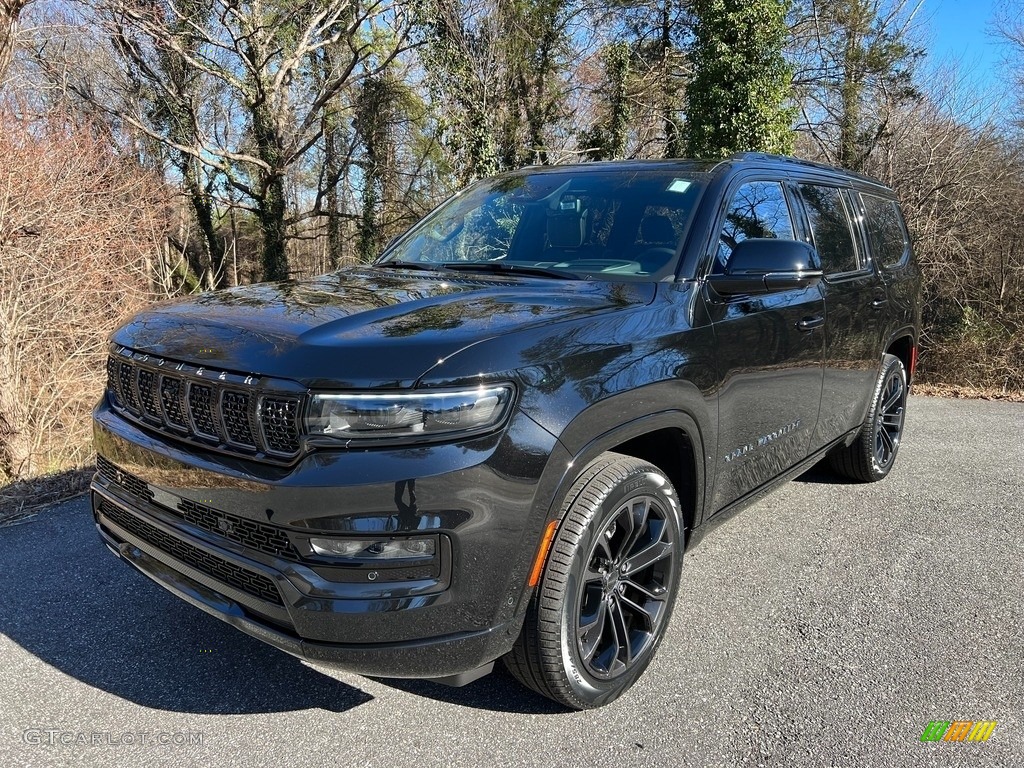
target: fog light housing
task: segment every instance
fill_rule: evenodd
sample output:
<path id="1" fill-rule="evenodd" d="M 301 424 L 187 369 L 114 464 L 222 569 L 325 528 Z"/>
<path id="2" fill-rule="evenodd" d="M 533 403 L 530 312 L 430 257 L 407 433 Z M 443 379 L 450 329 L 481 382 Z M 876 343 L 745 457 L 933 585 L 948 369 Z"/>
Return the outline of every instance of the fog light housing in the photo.
<path id="1" fill-rule="evenodd" d="M 343 538 L 311 537 L 308 542 L 314 555 L 327 558 L 335 558 L 363 563 L 399 563 L 413 561 L 419 562 L 433 560 L 437 553 L 437 542 L 435 536 L 421 536 L 398 538 Z"/>

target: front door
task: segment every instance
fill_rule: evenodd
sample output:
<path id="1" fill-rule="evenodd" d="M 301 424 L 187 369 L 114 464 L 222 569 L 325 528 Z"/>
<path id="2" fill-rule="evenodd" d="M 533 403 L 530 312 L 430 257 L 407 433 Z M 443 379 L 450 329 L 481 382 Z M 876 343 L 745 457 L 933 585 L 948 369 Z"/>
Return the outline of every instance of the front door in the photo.
<path id="1" fill-rule="evenodd" d="M 722 298 L 706 283 L 705 297 L 715 333 L 719 384 L 719 435 L 717 455 L 712 457 L 716 477 L 710 510 L 718 510 L 785 471 L 808 455 L 811 436 L 818 418 L 821 395 L 825 307 L 820 289 L 816 286 L 756 296 Z M 734 246 L 746 237 L 796 239 L 792 213 L 784 186 L 776 181 L 747 181 L 734 192 L 720 231 L 719 253 L 713 271 L 724 270 Z"/>

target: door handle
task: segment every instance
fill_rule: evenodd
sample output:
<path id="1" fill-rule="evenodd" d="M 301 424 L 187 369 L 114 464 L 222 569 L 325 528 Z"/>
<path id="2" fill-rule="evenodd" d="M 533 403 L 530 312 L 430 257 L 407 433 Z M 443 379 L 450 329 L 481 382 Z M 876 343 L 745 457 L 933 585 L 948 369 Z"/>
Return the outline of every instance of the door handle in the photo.
<path id="1" fill-rule="evenodd" d="M 871 308 L 878 309 L 884 306 L 888 303 L 888 299 L 884 297 L 879 297 L 871 300 Z"/>
<path id="2" fill-rule="evenodd" d="M 804 318 L 797 322 L 797 328 L 802 331 L 810 331 L 823 325 L 825 321 L 824 316 L 810 316 Z"/>

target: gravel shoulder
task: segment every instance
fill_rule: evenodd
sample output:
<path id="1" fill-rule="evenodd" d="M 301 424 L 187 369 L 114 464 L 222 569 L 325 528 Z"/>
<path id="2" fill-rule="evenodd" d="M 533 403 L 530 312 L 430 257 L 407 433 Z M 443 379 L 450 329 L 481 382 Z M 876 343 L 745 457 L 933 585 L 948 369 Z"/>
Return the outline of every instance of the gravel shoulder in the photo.
<path id="1" fill-rule="evenodd" d="M 1024 547 L 1019 534 L 1024 526 L 1024 404 L 913 397 L 898 463 L 887 481 L 871 485 L 846 484 L 817 468 L 716 527 L 686 557 L 680 601 L 660 653 L 640 683 L 622 700 L 596 712 L 568 713 L 522 689 L 503 671 L 459 690 L 416 681 L 386 681 L 321 671 L 260 644 L 171 596 L 109 555 L 95 534 L 84 497 L 48 510 L 31 522 L 0 530 L 0 765 L 240 765 L 433 766 L 467 765 L 578 766 L 1011 766 L 1024 764 Z M 920 735 L 930 720 L 998 720 L 987 743 L 921 743 Z"/>

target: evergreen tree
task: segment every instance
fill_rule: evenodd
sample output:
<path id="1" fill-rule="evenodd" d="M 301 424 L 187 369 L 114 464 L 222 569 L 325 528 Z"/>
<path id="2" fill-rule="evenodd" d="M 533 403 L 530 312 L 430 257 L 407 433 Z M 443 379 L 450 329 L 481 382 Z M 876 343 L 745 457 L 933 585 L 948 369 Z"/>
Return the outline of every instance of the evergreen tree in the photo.
<path id="1" fill-rule="evenodd" d="M 783 57 L 782 50 L 787 38 L 787 0 L 694 0 L 692 7 L 695 23 L 691 59 L 694 70 L 686 95 L 686 123 L 684 129 L 687 154 L 692 157 L 722 157 L 738 151 L 759 151 L 786 154 L 793 148 L 792 109 L 784 106 L 790 93 L 791 73 Z"/>

